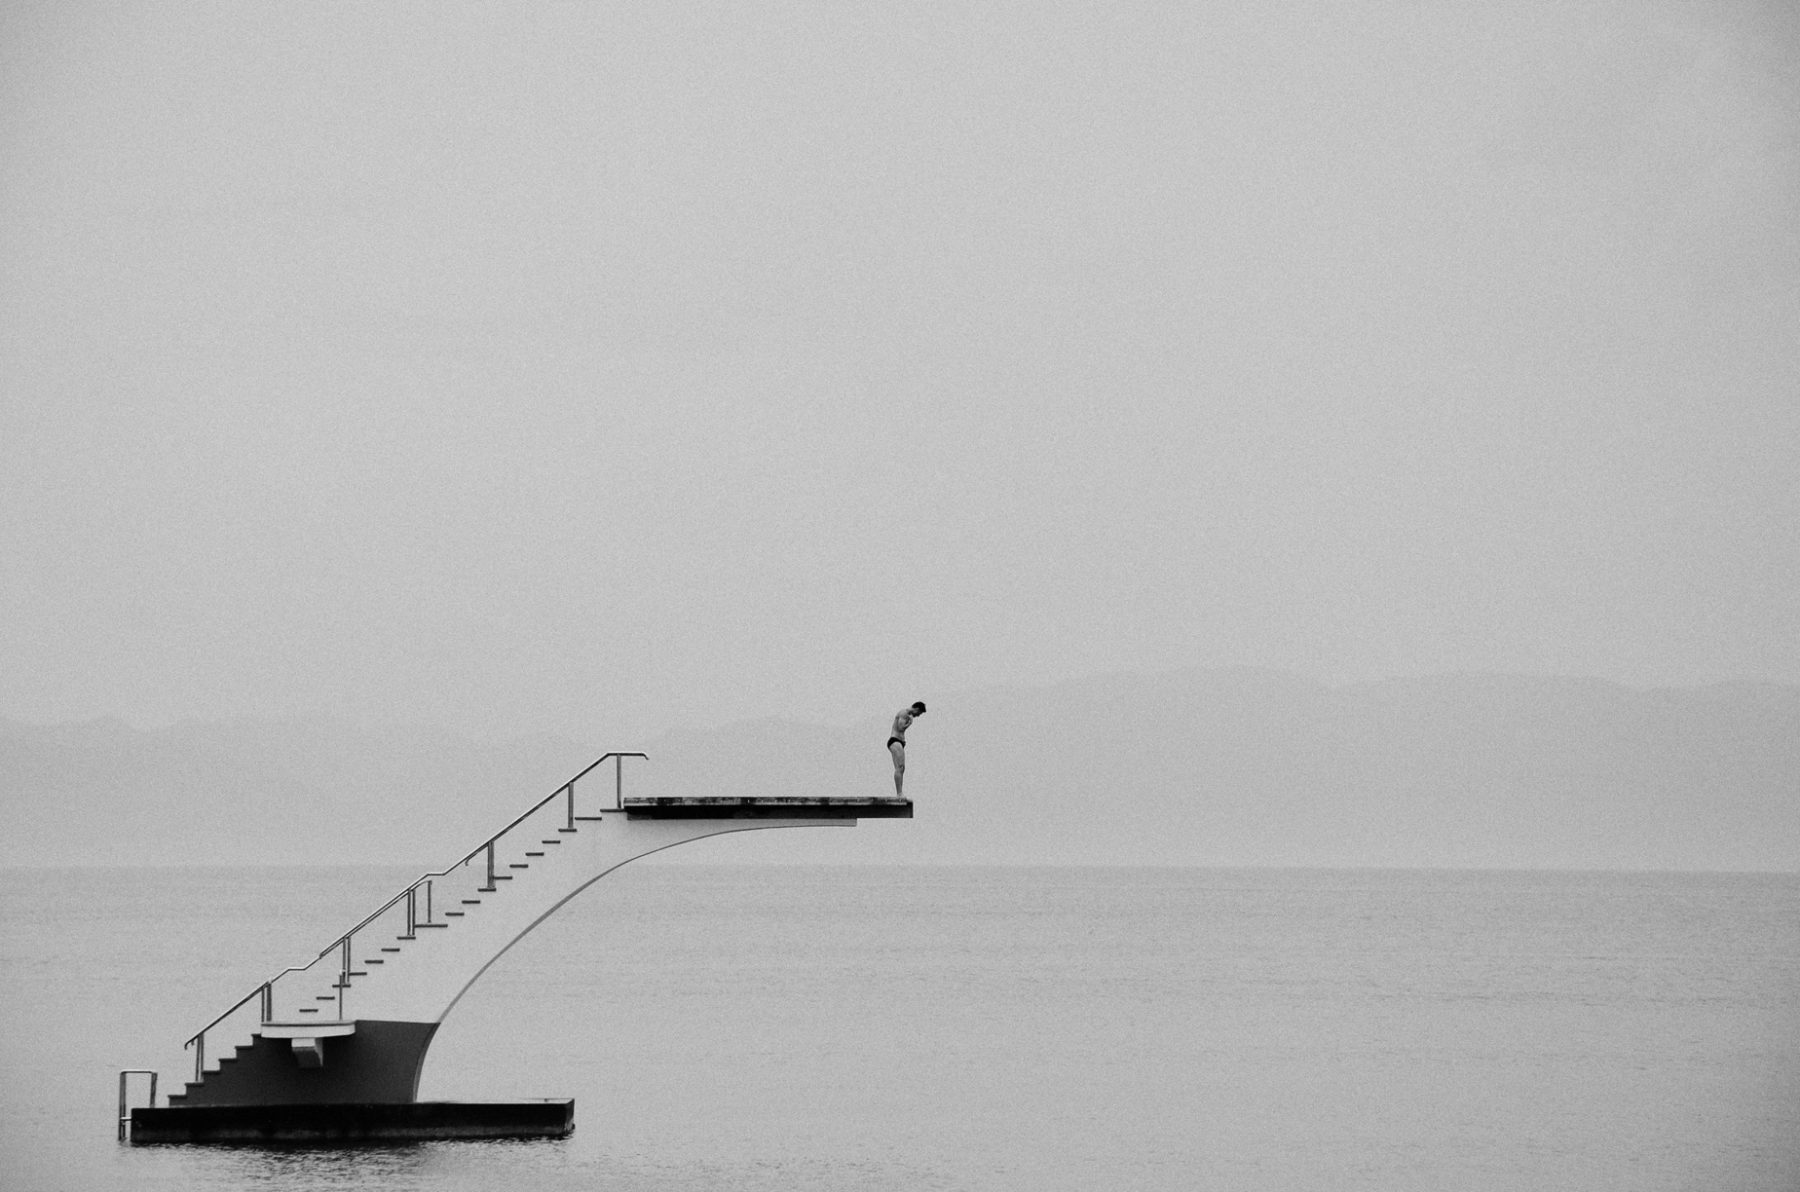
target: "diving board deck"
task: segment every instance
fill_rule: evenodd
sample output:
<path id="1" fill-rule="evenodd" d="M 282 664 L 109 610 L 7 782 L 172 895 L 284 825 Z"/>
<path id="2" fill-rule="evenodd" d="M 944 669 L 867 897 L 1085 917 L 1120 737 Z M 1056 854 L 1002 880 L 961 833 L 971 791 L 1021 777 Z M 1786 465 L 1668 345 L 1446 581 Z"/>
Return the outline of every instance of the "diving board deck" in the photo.
<path id="1" fill-rule="evenodd" d="M 623 809 L 628 819 L 679 819 L 683 820 L 769 818 L 796 820 L 816 819 L 913 818 L 912 801 L 900 798 L 759 797 L 702 796 L 698 797 L 633 797 L 622 800 Z"/>

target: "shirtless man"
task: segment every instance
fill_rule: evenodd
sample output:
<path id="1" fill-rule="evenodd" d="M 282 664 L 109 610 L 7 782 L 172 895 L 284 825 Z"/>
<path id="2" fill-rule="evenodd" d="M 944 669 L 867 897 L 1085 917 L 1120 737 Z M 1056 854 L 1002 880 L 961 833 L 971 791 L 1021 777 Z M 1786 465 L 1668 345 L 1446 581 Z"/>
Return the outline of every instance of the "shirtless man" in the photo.
<path id="1" fill-rule="evenodd" d="M 892 735 L 888 738 L 887 746 L 894 762 L 894 778 L 897 797 L 901 797 L 905 764 L 905 733 L 916 717 L 926 714 L 926 705 L 922 702 L 915 702 L 910 707 L 899 712 L 893 720 Z"/>

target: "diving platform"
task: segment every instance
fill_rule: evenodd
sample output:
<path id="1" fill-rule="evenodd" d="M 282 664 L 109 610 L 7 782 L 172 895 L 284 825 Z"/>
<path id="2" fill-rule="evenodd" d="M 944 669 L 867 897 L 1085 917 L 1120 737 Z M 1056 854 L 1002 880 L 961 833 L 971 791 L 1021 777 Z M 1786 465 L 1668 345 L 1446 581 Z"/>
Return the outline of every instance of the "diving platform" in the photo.
<path id="1" fill-rule="evenodd" d="M 624 799 L 624 812 L 630 819 L 672 819 L 695 820 L 721 819 L 798 818 L 825 820 L 872 818 L 912 818 L 912 802 L 901 798 L 725 797 L 656 797 Z"/>
<path id="2" fill-rule="evenodd" d="M 852 827 L 863 818 L 911 819 L 912 803 L 902 798 L 679 796 L 625 796 L 623 763 L 643 753 L 607 753 L 449 866 L 423 874 L 308 959 L 264 980 L 186 1041 L 194 1056 L 193 1079 L 156 1106 L 156 1074 L 151 1075 L 149 1105 L 126 1109 L 127 1072 L 120 1076 L 120 1138 L 136 1142 L 356 1141 L 454 1137 L 561 1137 L 573 1129 L 573 1101 L 422 1103 L 416 1099 L 426 1052 L 440 1024 L 479 977 L 526 934 L 591 885 L 632 861 L 675 846 L 729 833 L 787 827 Z M 609 761 L 614 783 L 584 779 Z"/>

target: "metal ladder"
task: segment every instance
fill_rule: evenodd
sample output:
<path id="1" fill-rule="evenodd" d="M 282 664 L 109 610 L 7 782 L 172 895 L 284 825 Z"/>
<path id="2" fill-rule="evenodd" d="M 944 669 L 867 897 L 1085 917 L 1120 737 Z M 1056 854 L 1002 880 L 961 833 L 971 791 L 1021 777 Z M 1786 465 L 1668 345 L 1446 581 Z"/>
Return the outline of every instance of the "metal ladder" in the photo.
<path id="1" fill-rule="evenodd" d="M 148 1107 L 155 1108 L 158 1077 L 157 1071 L 143 1069 L 123 1069 L 119 1074 L 118 1111 L 118 1141 L 127 1141 L 132 1115 L 127 1107 L 127 1092 L 128 1080 L 131 1075 L 146 1075 L 150 1076 Z"/>

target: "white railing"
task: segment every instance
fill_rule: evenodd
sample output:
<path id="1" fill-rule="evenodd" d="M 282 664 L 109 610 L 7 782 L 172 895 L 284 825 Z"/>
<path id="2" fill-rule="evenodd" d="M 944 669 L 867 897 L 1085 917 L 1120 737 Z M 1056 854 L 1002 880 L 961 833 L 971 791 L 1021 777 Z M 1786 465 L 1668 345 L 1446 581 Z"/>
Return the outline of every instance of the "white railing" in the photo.
<path id="1" fill-rule="evenodd" d="M 288 967 L 255 988 L 202 1028 L 183 1045 L 195 1049 L 195 1083 L 203 1080 L 207 1034 L 256 998 L 261 1025 L 273 1021 L 277 986 L 292 975 L 312 972 L 319 963 L 337 952 L 335 972 L 328 966 L 313 976 L 335 978 L 326 988 L 336 990 L 335 995 L 311 994 L 315 1001 L 334 1000 L 337 1018 L 343 1020 L 346 1012 L 346 998 L 353 975 L 363 975 L 355 969 L 352 950 L 355 937 L 387 914 L 404 906 L 404 931 L 396 939 L 414 939 L 419 927 L 448 927 L 448 919 L 433 906 L 437 883 L 468 867 L 469 863 L 485 853 L 485 884 L 475 888 L 488 893 L 498 892 L 498 882 L 510 877 L 496 872 L 498 846 L 502 840 L 561 795 L 566 801 L 566 829 L 573 831 L 578 818 L 576 814 L 575 785 L 605 761 L 615 761 L 615 799 L 613 805 L 597 810 L 623 812 L 622 765 L 624 758 L 648 758 L 642 752 L 610 752 L 603 755 L 445 869 L 425 873 L 347 931 L 338 936 L 305 965 Z M 124 1077 L 121 1073 L 121 1108 L 124 1094 Z M 305 988 L 319 988 L 315 982 Z"/>

